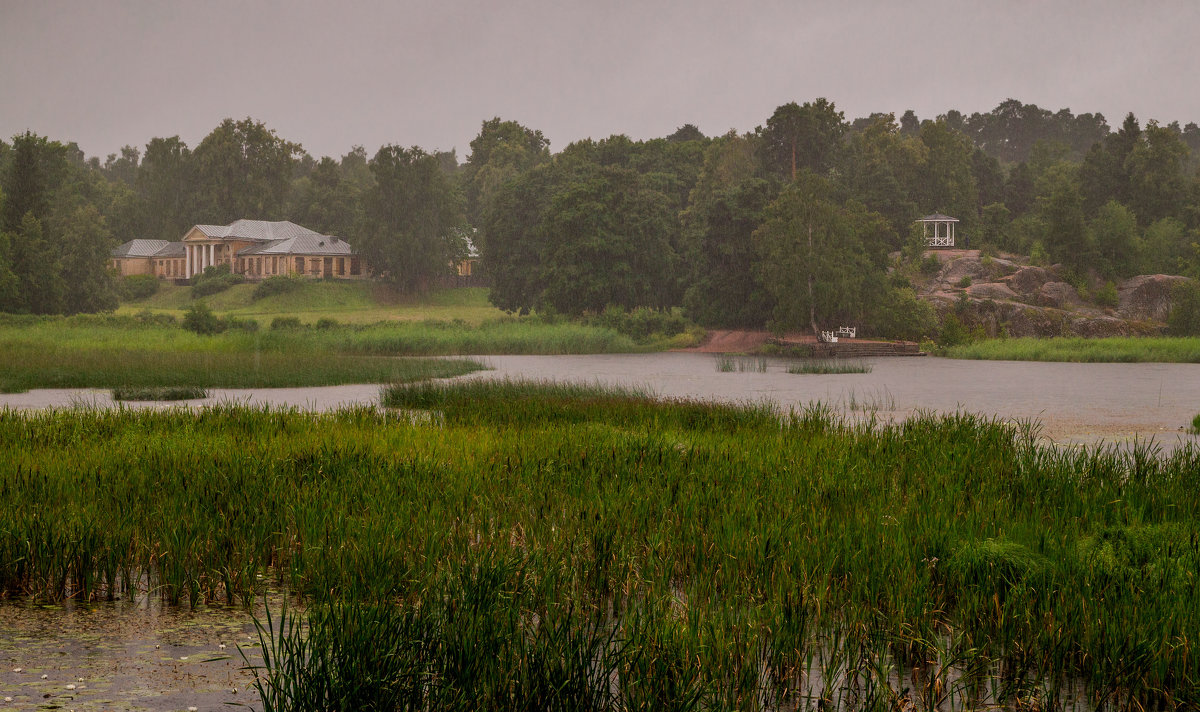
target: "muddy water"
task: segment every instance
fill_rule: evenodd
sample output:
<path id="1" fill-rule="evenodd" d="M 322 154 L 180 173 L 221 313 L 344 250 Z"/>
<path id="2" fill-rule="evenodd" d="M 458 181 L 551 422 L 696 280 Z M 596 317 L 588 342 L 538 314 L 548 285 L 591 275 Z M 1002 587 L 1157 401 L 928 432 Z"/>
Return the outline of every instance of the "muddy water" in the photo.
<path id="1" fill-rule="evenodd" d="M 526 378 L 594 382 L 643 387 L 663 397 L 682 397 L 732 402 L 769 400 L 786 409 L 820 401 L 851 414 L 875 411 L 879 417 L 900 418 L 921 410 L 944 412 L 966 411 L 1008 418 L 1041 421 L 1043 435 L 1058 442 L 1120 442 L 1153 438 L 1166 449 L 1197 439 L 1183 431 L 1200 409 L 1200 364 L 1090 364 L 952 360 L 935 358 L 891 358 L 867 360 L 871 373 L 835 375 L 787 374 L 788 360 L 766 359 L 766 372 L 745 371 L 719 372 L 714 354 L 674 353 L 561 356 L 492 356 L 479 358 L 493 369 L 462 378 Z M 230 402 L 327 410 L 349 405 L 375 405 L 380 389 L 373 384 L 314 388 L 280 389 L 213 389 L 209 398 L 182 402 L 190 406 Z M 113 404 L 107 390 L 39 390 L 21 394 L 0 394 L 0 407 L 25 408 L 67 407 L 80 404 L 111 408 Z M 137 407 L 168 407 L 175 404 L 128 404 Z M 756 369 L 759 359 L 744 359 L 745 366 Z"/>
<path id="2" fill-rule="evenodd" d="M 64 709 L 71 710 L 141 710 L 230 709 L 227 704 L 258 704 L 257 696 L 250 687 L 252 679 L 239 648 L 253 664 L 261 665 L 257 635 L 250 614 L 241 608 L 204 607 L 193 610 L 164 606 L 154 597 L 141 596 L 139 601 L 102 603 L 88 606 L 38 606 L 17 603 L 0 606 L 0 710 Z"/>

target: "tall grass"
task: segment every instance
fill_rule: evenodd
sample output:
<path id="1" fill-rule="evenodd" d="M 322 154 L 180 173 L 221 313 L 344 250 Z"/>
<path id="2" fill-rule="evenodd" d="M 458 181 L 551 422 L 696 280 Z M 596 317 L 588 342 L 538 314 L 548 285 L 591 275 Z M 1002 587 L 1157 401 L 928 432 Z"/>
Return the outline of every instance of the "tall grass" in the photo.
<path id="1" fill-rule="evenodd" d="M 1145 442 L 1127 449 L 1042 447 L 1017 426 L 970 415 L 922 415 L 897 423 L 853 424 L 817 407 L 785 414 L 768 408 L 653 401 L 636 392 L 542 383 L 420 384 L 387 391 L 388 410 L 358 409 L 326 414 L 224 406 L 207 410 L 0 412 L 0 596 L 94 601 L 144 587 L 179 605 L 251 599 L 267 581 L 306 601 L 306 615 L 273 617 L 259 680 L 265 709 L 776 709 L 897 709 L 1066 708 L 1082 689 L 1081 708 L 1182 708 L 1200 703 L 1200 659 L 1192 648 L 1200 632 L 1199 448 L 1183 447 L 1166 456 Z"/>
<path id="2" fill-rule="evenodd" d="M 787 367 L 787 373 L 794 374 L 829 375 L 870 373 L 873 369 L 872 365 L 859 361 L 843 361 L 836 359 L 818 359 L 816 360 L 803 360 L 795 362 Z"/>
<path id="3" fill-rule="evenodd" d="M 232 330 L 213 335 L 197 335 L 172 324 L 125 316 L 81 316 L 65 318 L 0 317 L 0 351 L 6 358 L 0 369 L 0 391 L 19 391 L 31 388 L 200 386 L 205 387 L 292 387 L 349 383 L 404 382 L 422 377 L 459 375 L 480 367 L 465 361 L 439 362 L 400 361 L 381 357 L 458 355 L 604 353 L 646 351 L 676 345 L 676 337 L 639 343 L 609 328 L 571 323 L 509 318 L 479 324 L 435 321 L 382 323 L 367 326 L 339 324 L 326 319 L 316 328 L 304 326 L 293 317 L 278 317 L 272 329 L 254 331 Z"/>
<path id="4" fill-rule="evenodd" d="M 949 358 L 995 360 L 1090 362 L 1155 362 L 1200 363 L 1200 337 L 1132 337 L 1091 339 L 1075 337 L 1052 338 L 1019 338 L 984 340 L 952 347 L 944 352 Z"/>

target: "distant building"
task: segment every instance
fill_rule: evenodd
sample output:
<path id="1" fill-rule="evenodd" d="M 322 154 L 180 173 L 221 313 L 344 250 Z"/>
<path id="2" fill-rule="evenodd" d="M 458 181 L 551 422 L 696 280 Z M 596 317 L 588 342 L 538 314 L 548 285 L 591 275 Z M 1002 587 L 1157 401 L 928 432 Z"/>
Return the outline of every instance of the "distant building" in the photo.
<path id="1" fill-rule="evenodd" d="M 349 243 L 337 237 L 322 234 L 287 221 L 239 220 L 227 226 L 194 225 L 178 243 L 156 240 L 132 240 L 115 249 L 111 256 L 112 265 L 122 274 L 153 274 L 163 279 L 189 279 L 210 266 L 225 265 L 233 272 L 254 280 L 277 275 L 295 275 L 316 278 L 336 278 L 357 279 L 367 277 L 367 272 L 360 258 Z"/>
<path id="2" fill-rule="evenodd" d="M 915 221 L 923 225 L 923 236 L 928 247 L 955 247 L 955 225 L 960 221 L 956 218 L 941 214 L 932 214 Z"/>

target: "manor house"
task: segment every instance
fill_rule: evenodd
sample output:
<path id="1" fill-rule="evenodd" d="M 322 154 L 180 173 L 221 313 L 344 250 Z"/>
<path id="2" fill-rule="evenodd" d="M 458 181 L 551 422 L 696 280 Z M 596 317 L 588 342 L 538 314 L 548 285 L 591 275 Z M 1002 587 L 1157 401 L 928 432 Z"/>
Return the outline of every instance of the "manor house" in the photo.
<path id="1" fill-rule="evenodd" d="M 276 275 L 295 275 L 316 278 L 335 278 L 358 279 L 366 277 L 367 272 L 360 258 L 348 242 L 334 236 L 324 235 L 288 221 L 275 222 L 243 219 L 226 226 L 194 225 L 179 242 L 137 239 L 122 244 L 110 254 L 110 263 L 123 276 L 135 274 L 152 274 L 162 279 L 189 279 L 210 266 L 225 265 L 234 273 L 245 275 L 249 279 L 259 279 Z"/>

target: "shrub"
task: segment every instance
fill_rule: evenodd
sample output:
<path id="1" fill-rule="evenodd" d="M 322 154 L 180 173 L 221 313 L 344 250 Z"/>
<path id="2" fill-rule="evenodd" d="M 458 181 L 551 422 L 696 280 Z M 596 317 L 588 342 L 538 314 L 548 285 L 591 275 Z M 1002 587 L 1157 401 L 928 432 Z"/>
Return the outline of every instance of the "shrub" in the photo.
<path id="1" fill-rule="evenodd" d="M 968 275 L 962 277 L 957 284 L 958 287 L 964 289 L 969 288 L 972 284 L 972 278 Z"/>
<path id="2" fill-rule="evenodd" d="M 217 265 L 206 268 L 203 273 L 195 276 L 192 281 L 192 297 L 197 298 L 211 295 L 223 291 L 236 284 L 244 283 L 245 279 L 242 275 L 232 273 L 227 265 Z"/>
<path id="3" fill-rule="evenodd" d="M 260 325 L 255 319 L 239 319 L 235 317 L 226 317 L 223 321 L 225 328 L 249 332 L 258 332 Z"/>
<path id="4" fill-rule="evenodd" d="M 259 300 L 264 298 L 294 291 L 302 286 L 303 282 L 300 278 L 288 276 L 279 275 L 267 278 L 258 284 L 255 288 L 252 294 L 252 300 Z"/>
<path id="5" fill-rule="evenodd" d="M 337 328 L 339 324 L 335 319 L 328 317 L 322 317 L 316 322 L 315 327 L 321 330 L 325 330 Z"/>
<path id="6" fill-rule="evenodd" d="M 1101 288 L 1096 291 L 1094 295 L 1094 301 L 1100 306 L 1114 308 L 1118 306 L 1119 302 L 1118 292 L 1114 283 L 1109 281 Z"/>
<path id="7" fill-rule="evenodd" d="M 926 276 L 932 276 L 938 273 L 941 268 L 941 262 L 935 254 L 928 254 L 920 263 L 920 272 Z"/>
<path id="8" fill-rule="evenodd" d="M 644 340 L 655 334 L 666 336 L 674 336 L 687 330 L 690 324 L 680 313 L 674 310 L 657 310 L 646 307 L 641 307 L 626 311 L 620 307 L 610 306 L 603 312 L 586 320 L 591 325 L 607 327 L 636 340 Z"/>
<path id="9" fill-rule="evenodd" d="M 1200 283 L 1192 281 L 1179 284 L 1172 290 L 1172 307 L 1167 319 L 1168 331 L 1172 336 L 1200 336 Z"/>
<path id="10" fill-rule="evenodd" d="M 166 326 L 172 326 L 176 325 L 178 321 L 174 315 L 165 313 L 159 313 L 153 312 L 147 309 L 143 309 L 137 313 L 133 317 L 138 323 L 143 324 Z"/>
<path id="11" fill-rule="evenodd" d="M 146 299 L 159 291 L 160 281 L 153 275 L 145 274 L 143 275 L 130 275 L 121 280 L 119 287 L 121 298 L 130 301 Z"/>
<path id="12" fill-rule="evenodd" d="M 196 302 L 190 306 L 185 314 L 182 325 L 184 329 L 203 335 L 210 335 L 219 333 L 225 330 L 227 324 L 219 318 L 202 302 Z"/>
<path id="13" fill-rule="evenodd" d="M 298 317 L 275 317 L 272 321 L 270 326 L 271 330 L 284 330 L 301 329 L 303 325 Z"/>

